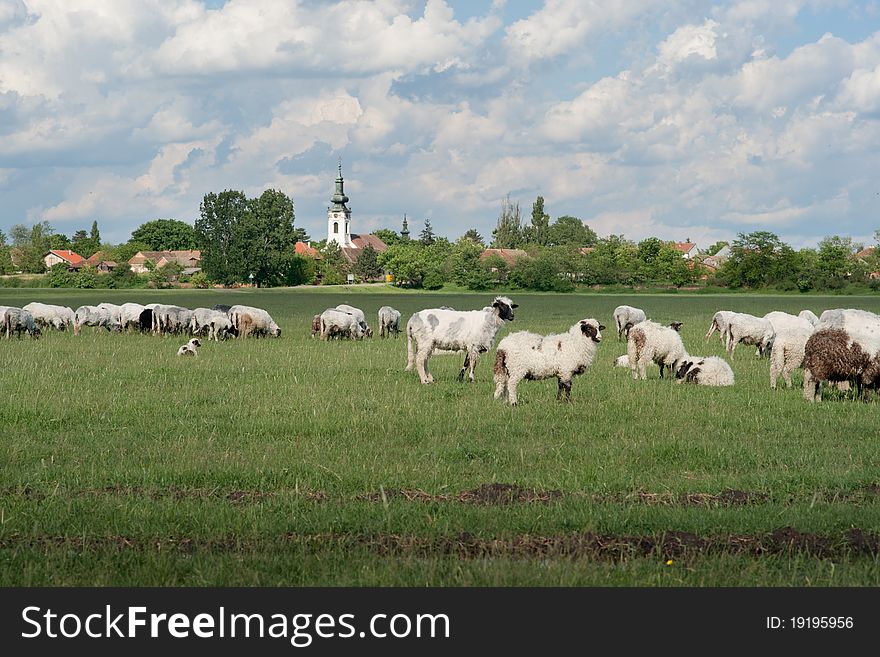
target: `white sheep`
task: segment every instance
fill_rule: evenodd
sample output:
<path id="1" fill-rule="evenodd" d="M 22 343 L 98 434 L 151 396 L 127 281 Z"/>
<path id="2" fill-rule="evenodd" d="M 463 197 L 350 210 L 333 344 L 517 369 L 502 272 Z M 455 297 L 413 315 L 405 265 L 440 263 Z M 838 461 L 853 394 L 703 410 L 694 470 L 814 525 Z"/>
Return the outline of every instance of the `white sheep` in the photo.
<path id="1" fill-rule="evenodd" d="M 798 317 L 805 319 L 811 323 L 815 327 L 819 323 L 819 319 L 812 311 L 808 309 L 804 309 L 799 313 Z"/>
<path id="2" fill-rule="evenodd" d="M 466 351 L 465 363 L 459 374 L 459 380 L 463 380 L 465 371 L 468 370 L 469 380 L 474 382 L 474 370 L 479 354 L 490 350 L 494 345 L 496 336 L 506 322 L 514 319 L 513 309 L 519 306 L 506 297 L 496 297 L 491 305 L 481 310 L 469 311 L 460 311 L 437 309 L 428 309 L 420 311 L 411 316 L 407 324 L 407 372 L 415 367 L 423 384 L 433 383 L 433 377 L 427 368 L 429 358 L 435 350 Z"/>
<path id="3" fill-rule="evenodd" d="M 671 377 L 680 363 L 688 356 L 679 332 L 682 323 L 676 322 L 669 326 L 663 326 L 650 320 L 646 320 L 637 324 L 630 329 L 627 344 L 627 354 L 633 380 L 640 378 L 644 381 L 647 377 L 647 364 L 652 361 L 658 364 L 660 368 L 660 377 L 663 378 L 664 367 L 669 367 Z"/>
<path id="4" fill-rule="evenodd" d="M 140 316 L 146 308 L 144 305 L 128 302 L 120 305 L 120 322 L 122 330 L 134 329 L 136 331 L 140 331 Z"/>
<path id="5" fill-rule="evenodd" d="M 794 370 L 802 366 L 804 357 L 806 343 L 814 331 L 813 327 L 796 326 L 781 328 L 776 332 L 770 356 L 770 389 L 776 389 L 778 378 L 781 374 L 788 388 L 792 388 L 792 380 L 791 375 Z"/>
<path id="6" fill-rule="evenodd" d="M 325 341 L 331 338 L 338 337 L 346 337 L 354 339 L 359 339 L 363 337 L 363 326 L 354 315 L 333 308 L 325 310 L 319 317 L 320 325 L 320 339 Z"/>
<path id="7" fill-rule="evenodd" d="M 361 325 L 364 338 L 365 337 L 372 337 L 372 331 L 368 324 L 367 325 L 365 314 L 361 309 L 345 304 L 340 304 L 336 306 L 337 310 L 348 313 L 354 316 Z"/>
<path id="8" fill-rule="evenodd" d="M 694 383 L 707 386 L 734 386 L 734 374 L 729 364 L 720 357 L 708 357 L 688 356 L 680 365 L 675 375 L 679 383 Z"/>
<path id="9" fill-rule="evenodd" d="M 65 330 L 71 327 L 74 321 L 74 311 L 70 308 L 62 306 L 47 304 L 37 302 L 33 302 L 23 306 L 23 309 L 29 311 L 37 324 L 42 327 L 51 327 L 57 330 Z"/>
<path id="10" fill-rule="evenodd" d="M 378 319 L 380 330 L 380 337 L 389 337 L 393 333 L 396 337 L 399 333 L 399 327 L 401 315 L 400 311 L 386 305 L 381 307 L 378 312 Z"/>
<path id="11" fill-rule="evenodd" d="M 177 356 L 198 356 L 197 350 L 201 345 L 200 341 L 196 338 L 192 338 L 185 344 L 180 347 L 177 352 Z"/>
<path id="12" fill-rule="evenodd" d="M 244 305 L 232 305 L 227 313 L 231 321 L 233 328 L 237 331 L 240 338 L 246 337 L 246 335 L 252 332 L 256 335 L 269 335 L 275 337 L 281 337 L 281 329 L 275 322 L 267 311 L 263 309 Z M 248 331 L 242 330 L 241 321 L 244 314 L 251 316 L 252 324 Z"/>
<path id="13" fill-rule="evenodd" d="M 809 320 L 799 315 L 797 316 L 780 311 L 773 311 L 766 314 L 763 318 L 769 321 L 773 328 L 774 332 L 778 332 L 785 329 L 811 329 L 815 326 Z"/>
<path id="14" fill-rule="evenodd" d="M 757 350 L 756 355 L 762 356 L 771 349 L 775 333 L 772 324 L 769 320 L 744 313 L 736 313 L 728 320 L 726 349 L 729 356 L 733 356 L 736 346 L 740 343 L 756 346 Z"/>
<path id="15" fill-rule="evenodd" d="M 96 306 L 81 306 L 75 311 L 74 320 L 74 335 L 79 335 L 83 326 L 104 327 L 109 331 L 117 331 L 121 328 L 119 323 L 114 320 L 113 315 L 110 310 Z"/>
<path id="16" fill-rule="evenodd" d="M 232 327 L 231 321 L 227 313 L 217 310 L 205 308 L 196 308 L 193 312 L 189 328 L 191 334 L 196 335 L 203 334 L 207 328 L 208 339 L 216 341 L 226 337 Z"/>
<path id="17" fill-rule="evenodd" d="M 572 378 L 586 371 L 594 360 L 598 344 L 601 340 L 601 332 L 605 327 L 592 318 L 580 320 L 565 333 L 544 336 L 525 331 L 514 332 L 502 339 L 498 346 L 494 368 L 495 400 L 506 394 L 507 400 L 512 406 L 518 404 L 517 386 L 523 379 L 538 380 L 556 377 L 558 381 L 557 399 L 561 399 L 564 392 L 566 401 L 571 401 Z"/>
<path id="18" fill-rule="evenodd" d="M 36 339 L 40 337 L 41 331 L 35 322 L 33 315 L 27 310 L 15 307 L 4 307 L 3 311 L 0 315 L 0 326 L 4 327 L 6 338 L 9 339 L 14 331 L 19 339 L 23 331 L 32 337 L 30 338 Z"/>
<path id="19" fill-rule="evenodd" d="M 732 311 L 726 311 L 722 310 L 715 313 L 705 337 L 707 342 L 715 331 L 719 331 L 719 338 L 726 348 L 727 345 L 727 329 L 729 321 L 736 313 Z"/>
<path id="20" fill-rule="evenodd" d="M 627 333 L 632 326 L 647 319 L 645 312 L 641 309 L 625 305 L 621 305 L 616 307 L 613 313 L 613 318 L 617 331 L 618 341 L 620 341 L 622 334 Z"/>

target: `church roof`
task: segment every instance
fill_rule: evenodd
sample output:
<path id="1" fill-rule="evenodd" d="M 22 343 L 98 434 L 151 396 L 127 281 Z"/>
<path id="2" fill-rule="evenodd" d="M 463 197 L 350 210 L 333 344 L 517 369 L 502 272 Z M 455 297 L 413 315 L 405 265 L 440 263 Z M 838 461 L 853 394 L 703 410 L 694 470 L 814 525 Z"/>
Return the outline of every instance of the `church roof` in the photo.
<path id="1" fill-rule="evenodd" d="M 336 211 L 348 211 L 346 204 L 350 198 L 346 196 L 343 189 L 343 179 L 341 171 L 341 161 L 338 168 L 338 175 L 335 182 L 335 192 L 331 199 L 332 204 L 329 210 Z"/>
<path id="2" fill-rule="evenodd" d="M 377 236 L 372 234 L 366 235 L 351 234 L 352 242 L 352 247 L 343 247 L 341 250 L 344 256 L 351 262 L 355 262 L 363 249 L 368 245 L 372 246 L 376 252 L 382 252 L 388 249 L 387 244 Z"/>

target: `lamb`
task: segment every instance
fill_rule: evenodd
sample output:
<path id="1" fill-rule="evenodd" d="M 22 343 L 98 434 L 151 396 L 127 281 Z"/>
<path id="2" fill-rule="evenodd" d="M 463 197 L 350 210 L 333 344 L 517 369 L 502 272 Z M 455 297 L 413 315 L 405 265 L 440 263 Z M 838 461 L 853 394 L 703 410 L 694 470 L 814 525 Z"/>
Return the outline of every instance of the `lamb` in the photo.
<path id="1" fill-rule="evenodd" d="M 804 374 L 804 397 L 810 401 L 821 400 L 821 381 L 842 382 L 855 381 L 858 396 L 864 386 L 877 387 L 880 383 L 880 316 L 866 311 L 851 309 L 839 309 L 824 312 L 814 332 L 806 342 L 803 362 Z"/>
<path id="2" fill-rule="evenodd" d="M 688 356 L 680 365 L 675 375 L 679 383 L 693 383 L 708 386 L 734 386 L 734 374 L 729 364 L 720 357 L 708 357 Z"/>
<path id="3" fill-rule="evenodd" d="M 717 330 L 719 333 L 719 337 L 724 346 L 727 347 L 727 328 L 730 320 L 736 313 L 732 311 L 725 311 L 717 311 L 713 316 L 712 322 L 705 337 L 707 344 L 712 334 Z"/>
<path id="4" fill-rule="evenodd" d="M 640 378 L 644 381 L 647 377 L 646 369 L 648 363 L 652 361 L 658 364 L 660 368 L 660 378 L 663 378 L 664 367 L 669 367 L 671 377 L 682 361 L 687 358 L 687 353 L 679 333 L 681 322 L 675 322 L 669 326 L 663 326 L 650 320 L 646 320 L 631 327 L 627 342 L 627 354 L 633 380 Z"/>
<path id="5" fill-rule="evenodd" d="M 229 329 L 232 325 L 227 313 L 216 310 L 205 308 L 197 308 L 193 312 L 189 327 L 191 335 L 196 335 L 203 334 L 207 328 L 208 339 L 218 341 L 222 338 L 226 337 Z"/>
<path id="6" fill-rule="evenodd" d="M 264 309 L 242 305 L 234 305 L 229 308 L 228 314 L 233 327 L 238 333 L 239 337 L 246 337 L 245 333 L 242 329 L 240 319 L 243 314 L 249 315 L 252 323 L 247 333 L 261 336 L 266 334 L 275 337 L 281 337 L 281 329 L 274 321 L 268 312 Z"/>
<path id="7" fill-rule="evenodd" d="M 728 320 L 726 350 L 729 356 L 733 357 L 736 346 L 741 342 L 748 345 L 753 345 L 757 347 L 757 355 L 762 356 L 771 349 L 775 333 L 772 324 L 769 320 L 744 313 L 736 313 Z"/>
<path id="8" fill-rule="evenodd" d="M 83 326 L 103 327 L 110 331 L 118 331 L 121 327 L 114 319 L 112 314 L 108 309 L 90 305 L 80 306 L 75 312 L 74 319 L 74 335 L 79 335 Z"/>
<path id="9" fill-rule="evenodd" d="M 63 331 L 71 327 L 74 321 L 74 312 L 71 308 L 67 307 L 36 302 L 33 302 L 23 306 L 23 310 L 29 311 L 32 315 L 36 324 L 42 328 L 51 327 Z"/>
<path id="10" fill-rule="evenodd" d="M 426 309 L 412 315 L 407 324 L 407 372 L 415 366 L 423 385 L 433 383 L 433 377 L 427 369 L 429 359 L 434 350 L 467 351 L 467 356 L 458 379 L 463 381 L 465 369 L 469 374 L 469 380 L 474 382 L 474 370 L 479 354 L 490 350 L 493 346 L 497 335 L 506 322 L 514 319 L 513 309 L 519 307 L 506 297 L 500 296 L 494 299 L 492 305 L 481 310 L 465 311 Z"/>
<path id="11" fill-rule="evenodd" d="M 792 388 L 792 380 L 791 375 L 794 370 L 802 366 L 804 357 L 806 343 L 813 332 L 813 327 L 794 327 L 782 328 L 776 332 L 770 357 L 770 388 L 776 390 L 778 377 L 781 374 L 788 388 Z"/>
<path id="12" fill-rule="evenodd" d="M 537 380 L 556 377 L 558 382 L 557 400 L 561 399 L 564 392 L 566 402 L 571 400 L 572 378 L 586 371 L 594 360 L 598 344 L 601 340 L 601 331 L 606 328 L 591 317 L 578 322 L 566 333 L 543 336 L 526 331 L 514 332 L 502 339 L 498 346 L 494 368 L 495 400 L 506 394 L 507 400 L 512 406 L 518 404 L 517 387 L 522 379 Z"/>
<path id="13" fill-rule="evenodd" d="M 798 317 L 805 319 L 811 323 L 815 327 L 819 323 L 819 319 L 811 310 L 805 309 L 799 313 Z"/>
<path id="14" fill-rule="evenodd" d="M 178 349 L 177 354 L 179 356 L 198 356 L 197 350 L 201 345 L 200 341 L 196 338 L 192 338 L 184 345 L 183 345 Z"/>
<path id="15" fill-rule="evenodd" d="M 340 304 L 336 306 L 337 310 L 348 313 L 354 316 L 360 324 L 363 330 L 363 337 L 372 337 L 372 330 L 368 325 L 364 314 L 362 310 L 358 308 L 345 304 Z"/>
<path id="16" fill-rule="evenodd" d="M 36 324 L 33 315 L 27 310 L 21 308 L 11 307 L 7 307 L 2 315 L 0 324 L 4 327 L 6 338 L 9 339 L 14 331 L 19 339 L 21 336 L 22 332 L 26 332 L 31 338 L 36 339 L 40 337 L 41 333 L 40 329 Z"/>
<path id="17" fill-rule="evenodd" d="M 359 339 L 363 337 L 363 326 L 354 315 L 332 308 L 326 310 L 319 316 L 320 322 L 320 332 L 321 340 L 325 341 L 334 337 L 347 337 L 355 339 Z"/>
<path id="18" fill-rule="evenodd" d="M 645 312 L 640 309 L 626 305 L 621 305 L 616 307 L 613 313 L 613 319 L 617 330 L 618 342 L 624 333 L 628 336 L 629 329 L 636 324 L 647 319 Z"/>
<path id="19" fill-rule="evenodd" d="M 380 337 L 389 337 L 393 333 L 396 337 L 399 333 L 399 328 L 401 313 L 397 310 L 387 305 L 381 307 L 378 312 L 378 321 L 380 329 Z"/>

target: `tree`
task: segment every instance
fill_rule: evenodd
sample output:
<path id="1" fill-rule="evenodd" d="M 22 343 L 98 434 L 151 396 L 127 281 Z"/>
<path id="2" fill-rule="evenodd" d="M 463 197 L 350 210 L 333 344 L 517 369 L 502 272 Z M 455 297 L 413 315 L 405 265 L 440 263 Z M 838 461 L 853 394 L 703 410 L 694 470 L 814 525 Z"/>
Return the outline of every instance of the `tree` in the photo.
<path id="1" fill-rule="evenodd" d="M 821 273 L 827 282 L 849 278 L 859 267 L 852 255 L 861 249 L 861 245 L 854 244 L 851 237 L 841 237 L 837 235 L 823 238 L 819 243 L 818 254 L 818 266 Z"/>
<path id="2" fill-rule="evenodd" d="M 71 243 L 69 239 L 66 235 L 59 233 L 48 236 L 48 247 L 52 250 L 62 250 L 71 249 Z"/>
<path id="3" fill-rule="evenodd" d="M 0 229 L 0 275 L 10 274 L 14 269 L 11 257 L 11 252 L 10 248 L 7 244 L 7 237 L 4 232 Z"/>
<path id="4" fill-rule="evenodd" d="M 319 250 L 322 255 L 322 259 L 318 261 L 317 268 L 320 273 L 322 284 L 329 284 L 336 285 L 345 283 L 349 268 L 349 264 L 337 242 L 331 241 L 326 243 Z"/>
<path id="5" fill-rule="evenodd" d="M 97 249 L 101 242 L 97 221 L 95 220 L 92 224 L 90 232 L 90 237 L 96 249 Z"/>
<path id="6" fill-rule="evenodd" d="M 372 245 L 367 244 L 358 256 L 353 266 L 353 273 L 364 280 L 373 280 L 381 277 L 383 271 L 378 262 L 377 254 Z"/>
<path id="7" fill-rule="evenodd" d="M 468 239 L 477 244 L 485 248 L 485 243 L 483 238 L 476 229 L 472 228 L 464 233 L 463 238 Z"/>
<path id="8" fill-rule="evenodd" d="M 424 227 L 420 234 L 420 241 L 423 245 L 428 246 L 434 243 L 435 239 L 435 235 L 432 228 L 430 220 L 426 218 L 424 223 Z"/>
<path id="9" fill-rule="evenodd" d="M 718 241 L 710 246 L 706 250 L 706 255 L 711 256 L 716 254 L 724 247 L 729 245 L 728 241 Z"/>
<path id="10" fill-rule="evenodd" d="M 200 206 L 200 215 L 195 224 L 197 238 L 204 250 L 201 263 L 203 269 L 208 277 L 220 283 L 227 284 L 243 281 L 247 275 L 245 257 L 246 240 L 242 240 L 242 233 L 239 226 L 248 210 L 248 199 L 242 191 L 225 190 L 219 194 L 213 192 L 206 194 Z"/>
<path id="11" fill-rule="evenodd" d="M 497 222 L 496 227 L 493 231 L 493 246 L 497 248 L 504 248 L 509 249 L 518 248 L 523 242 L 523 236 L 521 212 L 518 202 L 512 203 L 508 195 L 502 202 L 501 210 Z"/>
<path id="12" fill-rule="evenodd" d="M 253 273 L 255 285 L 279 285 L 283 283 L 284 276 L 283 272 L 286 254 L 294 252 L 295 244 L 305 233 L 294 228 L 294 210 L 293 201 L 281 191 L 269 189 L 263 192 L 259 198 L 248 201 L 246 210 L 240 218 L 236 232 L 236 244 L 244 250 L 243 259 L 244 270 L 240 272 L 241 280 L 248 279 Z"/>
<path id="13" fill-rule="evenodd" d="M 543 249 L 533 258 L 523 258 L 519 259 L 509 275 L 509 281 L 514 287 L 542 291 L 571 292 L 574 288 L 574 284 L 566 274 L 558 253 L 548 249 Z"/>
<path id="14" fill-rule="evenodd" d="M 101 243 L 95 240 L 86 230 L 77 230 L 72 237 L 70 248 L 83 257 L 87 258 L 96 253 Z M 92 232 L 96 233 L 96 223 L 94 223 Z"/>
<path id="15" fill-rule="evenodd" d="M 132 232 L 129 242 L 146 245 L 146 250 L 156 251 L 171 250 L 188 250 L 201 248 L 199 242 L 195 228 L 187 223 L 176 219 L 156 219 L 142 224 Z"/>
<path id="16" fill-rule="evenodd" d="M 311 257 L 302 256 L 294 253 L 289 255 L 285 261 L 283 271 L 285 284 L 289 286 L 301 285 L 314 282 L 317 268 L 316 260 Z"/>
<path id="17" fill-rule="evenodd" d="M 731 246 L 731 256 L 724 264 L 718 274 L 732 287 L 744 286 L 754 288 L 767 286 L 779 271 L 777 266 L 782 255 L 783 244 L 777 235 L 766 231 L 758 231 L 750 233 L 739 233 Z"/>
<path id="18" fill-rule="evenodd" d="M 452 279 L 456 284 L 472 290 L 484 290 L 490 288 L 493 281 L 489 269 L 481 262 L 480 257 L 484 249 L 482 245 L 465 235 L 456 242 L 453 248 L 451 258 L 451 271 Z"/>
<path id="19" fill-rule="evenodd" d="M 595 232 L 591 229 L 579 219 L 568 215 L 557 218 L 553 225 L 549 227 L 549 233 L 548 244 L 554 246 L 562 246 L 567 245 L 581 247 L 593 246 L 597 244 L 598 238 Z"/>
<path id="20" fill-rule="evenodd" d="M 381 240 L 388 246 L 391 246 L 400 242 L 402 238 L 400 236 L 396 231 L 389 229 L 380 229 L 373 232 Z"/>
<path id="21" fill-rule="evenodd" d="M 549 244 L 550 240 L 550 218 L 544 209 L 544 198 L 539 195 L 533 205 L 531 219 L 531 225 L 526 227 L 524 231 L 524 240 L 529 243 L 545 246 Z"/>

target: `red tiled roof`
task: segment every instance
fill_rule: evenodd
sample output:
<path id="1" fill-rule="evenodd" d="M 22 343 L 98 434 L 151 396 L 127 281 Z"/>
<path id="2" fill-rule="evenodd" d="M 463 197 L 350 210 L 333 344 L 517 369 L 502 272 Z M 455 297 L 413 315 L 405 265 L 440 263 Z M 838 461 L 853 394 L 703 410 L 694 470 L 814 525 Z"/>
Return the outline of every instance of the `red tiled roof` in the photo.
<path id="1" fill-rule="evenodd" d="M 76 253 L 71 250 L 67 249 L 68 250 L 50 250 L 49 252 L 61 258 L 67 262 L 71 264 L 77 264 L 82 263 L 84 259 L 80 255 Z"/>
<path id="2" fill-rule="evenodd" d="M 147 260 L 157 263 L 164 258 L 168 261 L 174 261 L 183 266 L 188 266 L 191 261 L 201 261 L 201 250 L 169 250 L 167 251 L 141 251 L 134 255 L 129 261 L 130 265 L 143 264 Z"/>
<path id="3" fill-rule="evenodd" d="M 855 254 L 855 257 L 860 258 L 865 258 L 871 256 L 875 251 L 875 247 L 869 247 L 862 250 Z"/>
<path id="4" fill-rule="evenodd" d="M 372 234 L 364 235 L 352 234 L 351 236 L 353 248 L 361 249 L 365 248 L 368 244 L 372 246 L 376 252 L 381 252 L 386 251 L 388 248 L 387 244 L 377 236 Z"/>
<path id="5" fill-rule="evenodd" d="M 316 249 L 301 241 L 297 241 L 295 245 L 295 254 L 305 256 L 316 258 L 321 258 L 321 255 Z"/>
<path id="6" fill-rule="evenodd" d="M 688 253 L 697 246 L 695 243 L 687 242 L 677 242 L 673 244 L 673 248 L 683 253 Z"/>
<path id="7" fill-rule="evenodd" d="M 512 265 L 517 258 L 528 257 L 528 255 L 526 251 L 519 249 L 510 249 L 488 248 L 480 254 L 480 260 L 484 260 L 489 257 L 495 255 L 503 259 L 508 265 Z"/>

